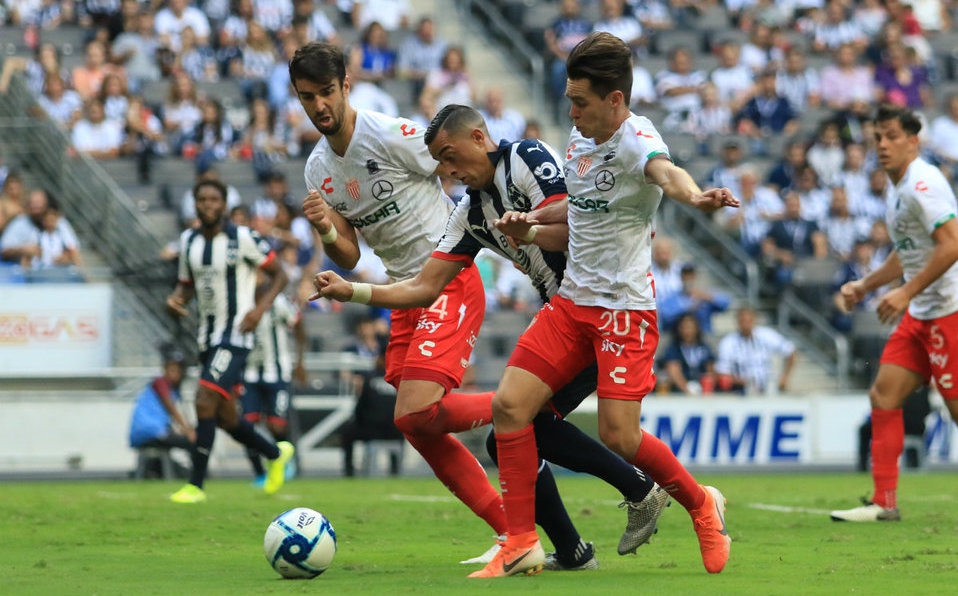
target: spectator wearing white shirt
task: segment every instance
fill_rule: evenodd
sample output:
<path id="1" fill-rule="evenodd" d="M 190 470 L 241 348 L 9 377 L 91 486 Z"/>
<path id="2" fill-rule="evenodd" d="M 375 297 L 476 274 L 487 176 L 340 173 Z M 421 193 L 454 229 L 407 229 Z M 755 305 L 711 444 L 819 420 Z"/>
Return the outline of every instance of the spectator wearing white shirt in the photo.
<path id="1" fill-rule="evenodd" d="M 740 188 L 736 195 L 742 204 L 738 210 L 721 210 L 715 213 L 715 221 L 739 240 L 740 245 L 750 256 L 757 257 L 761 251 L 761 246 L 771 227 L 771 223 L 782 216 L 784 208 L 783 203 L 776 192 L 770 188 L 759 183 L 758 171 L 754 166 L 746 165 L 741 167 L 739 181 Z"/>
<path id="2" fill-rule="evenodd" d="M 800 114 L 809 107 L 816 108 L 821 104 L 821 87 L 819 74 L 814 68 L 808 67 L 804 50 L 798 47 L 792 47 L 786 53 L 783 68 L 779 70 L 776 79 L 776 86 L 778 93 L 788 99 L 795 112 Z"/>
<path id="3" fill-rule="evenodd" d="M 71 139 L 73 147 L 78 153 L 88 155 L 95 159 L 112 159 L 118 157 L 123 139 L 123 122 L 106 118 L 103 102 L 98 98 L 93 98 L 87 102 L 85 110 L 86 117 L 79 120 L 74 126 L 71 132 Z"/>
<path id="4" fill-rule="evenodd" d="M 411 97 L 416 98 L 421 94 L 428 73 L 440 67 L 447 46 L 446 42 L 436 36 L 434 22 L 430 17 L 422 17 L 418 23 L 414 34 L 405 38 L 398 49 L 398 77 L 412 81 L 412 93 Z"/>
<path id="5" fill-rule="evenodd" d="M 710 78 L 717 88 L 720 101 L 734 113 L 741 109 L 754 93 L 754 78 L 751 69 L 740 61 L 740 44 L 736 41 L 727 41 L 722 44 L 719 55 L 719 66 L 712 71 Z"/>
<path id="6" fill-rule="evenodd" d="M 845 153 L 842 143 L 838 124 L 833 121 L 826 121 L 820 128 L 818 136 L 809 148 L 806 155 L 807 162 L 817 173 L 820 183 L 825 186 L 832 186 L 840 183 L 841 172 L 844 165 Z"/>
<path id="7" fill-rule="evenodd" d="M 856 217 L 864 217 L 870 220 L 877 218 L 876 211 L 872 204 L 873 200 L 870 194 L 870 172 L 866 166 L 864 149 L 862 145 L 855 143 L 849 143 L 845 148 L 845 161 L 840 176 L 840 184 L 844 187 L 848 201 L 848 208 L 851 214 Z"/>
<path id="8" fill-rule="evenodd" d="M 282 32 L 287 31 L 291 25 L 294 12 L 293 4 L 292 0 L 254 0 L 254 20 L 260 24 L 269 32 L 272 37 L 277 37 Z"/>
<path id="9" fill-rule="evenodd" d="M 353 0 L 352 9 L 352 19 L 354 27 L 360 30 L 365 30 L 368 25 L 375 21 L 380 23 L 389 32 L 407 28 L 410 9 L 408 0 Z"/>
<path id="10" fill-rule="evenodd" d="M 37 100 L 38 107 L 52 120 L 65 130 L 70 130 L 75 123 L 82 116 L 83 101 L 77 92 L 67 88 L 63 79 L 58 74 L 49 74 L 46 79 L 43 92 Z"/>
<path id="11" fill-rule="evenodd" d="M 515 141 L 520 140 L 524 131 L 526 122 L 524 117 L 517 111 L 505 106 L 504 93 L 500 87 L 490 87 L 486 92 L 484 105 L 479 111 L 485 120 L 490 139 L 493 139 L 497 143 L 502 140 Z"/>
<path id="12" fill-rule="evenodd" d="M 632 48 L 634 54 L 644 47 L 648 40 L 643 37 L 643 29 L 638 19 L 625 13 L 625 0 L 600 0 L 601 18 L 593 25 L 593 32 L 607 32 L 619 38 Z"/>
<path id="13" fill-rule="evenodd" d="M 26 269 L 42 266 L 45 263 L 52 266 L 61 263 L 65 265 L 79 264 L 78 250 L 79 246 L 75 232 L 67 220 L 62 217 L 46 217 L 51 205 L 57 208 L 56 202 L 42 189 L 35 189 L 28 194 L 25 212 L 13 218 L 4 229 L 0 241 L 0 259 L 9 263 L 18 263 Z"/>
<path id="14" fill-rule="evenodd" d="M 785 52 L 775 44 L 775 34 L 771 26 L 757 18 L 753 23 L 748 42 L 741 46 L 741 63 L 749 67 L 754 74 L 770 69 L 777 69 L 783 66 L 785 58 Z"/>
<path id="15" fill-rule="evenodd" d="M 293 36 L 298 38 L 300 45 L 315 41 L 324 41 L 335 44 L 339 44 L 339 37 L 333 24 L 323 10 L 317 8 L 314 0 L 294 0 L 294 11 L 291 26 L 293 30 Z M 303 23 L 303 35 L 299 37 L 296 31 L 299 22 Z"/>
<path id="16" fill-rule="evenodd" d="M 635 110 L 640 110 L 644 106 L 652 105 L 657 103 L 657 98 L 654 80 L 650 72 L 635 60 L 633 68 L 633 82 L 629 105 Z"/>
<path id="17" fill-rule="evenodd" d="M 191 27 L 196 36 L 197 45 L 204 46 L 209 44 L 211 31 L 209 21 L 203 11 L 189 4 L 189 0 L 169 0 L 167 6 L 156 13 L 154 26 L 156 32 L 160 39 L 160 44 L 175 53 L 180 51 L 181 47 L 180 34 L 184 28 Z"/>
<path id="18" fill-rule="evenodd" d="M 841 186 L 831 187 L 832 201 L 822 229 L 828 240 L 831 255 L 842 262 L 847 262 L 852 256 L 854 244 L 857 240 L 866 238 L 870 232 L 870 221 L 864 217 L 856 217 L 850 214 L 846 190 Z"/>
<path id="19" fill-rule="evenodd" d="M 709 79 L 702 70 L 693 70 L 693 57 L 689 48 L 679 46 L 671 50 L 668 57 L 668 69 L 658 72 L 655 76 L 655 85 L 660 104 L 668 113 L 663 122 L 663 129 L 670 130 L 677 130 L 685 123 L 690 112 L 701 107 L 700 91 Z"/>
<path id="20" fill-rule="evenodd" d="M 847 17 L 845 5 L 841 0 L 829 0 L 825 6 L 825 22 L 816 27 L 813 35 L 812 50 L 816 52 L 825 52 L 837 50 L 841 46 L 845 44 L 853 44 L 859 51 L 864 50 L 868 43 L 868 39 L 858 24 Z"/>
<path id="21" fill-rule="evenodd" d="M 657 302 L 662 300 L 682 290 L 681 270 L 683 263 L 674 257 L 674 241 L 670 238 L 659 235 L 654 240 L 652 246 L 652 259 L 651 270 L 655 291 L 655 297 Z"/>
<path id="22" fill-rule="evenodd" d="M 943 101 L 943 114 L 935 118 L 931 125 L 929 145 L 932 152 L 941 165 L 943 170 L 953 182 L 958 179 L 958 93 L 949 93 Z"/>
<path id="23" fill-rule="evenodd" d="M 737 330 L 723 337 L 719 344 L 715 370 L 719 377 L 719 389 L 726 391 L 732 391 L 745 394 L 754 393 L 770 393 L 773 386 L 777 386 L 778 392 L 787 392 L 790 377 L 796 361 L 795 345 L 777 331 L 767 326 L 756 325 L 756 310 L 746 305 L 737 311 Z M 782 359 L 781 372 L 777 381 L 777 385 L 773 384 L 774 362 L 776 355 Z"/>

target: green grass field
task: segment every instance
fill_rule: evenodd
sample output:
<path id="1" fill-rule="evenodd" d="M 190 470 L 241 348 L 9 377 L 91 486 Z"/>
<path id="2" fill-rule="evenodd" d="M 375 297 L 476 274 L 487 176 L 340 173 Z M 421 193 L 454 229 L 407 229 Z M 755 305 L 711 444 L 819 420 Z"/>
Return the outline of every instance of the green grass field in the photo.
<path id="1" fill-rule="evenodd" d="M 729 499 L 727 522 L 733 541 L 731 559 L 722 575 L 710 576 L 703 570 L 689 516 L 675 503 L 661 516 L 658 534 L 634 556 L 619 557 L 614 550 L 626 519 L 611 488 L 592 478 L 561 474 L 558 480 L 568 508 L 584 537 L 595 542 L 601 569 L 587 572 L 545 572 L 537 576 L 484 580 L 466 579 L 472 569 L 457 562 L 479 554 L 492 544 L 491 531 L 432 478 L 388 479 L 300 479 L 289 484 L 281 494 L 269 498 L 242 481 L 213 479 L 207 486 L 209 502 L 199 505 L 173 505 L 165 499 L 178 485 L 159 482 L 11 482 L 0 488 L 0 594 L 120 594 L 124 595 L 213 594 L 505 594 L 533 592 L 553 595 L 618 594 L 941 594 L 950 590 L 958 573 L 958 518 L 954 473 L 905 474 L 901 483 L 902 523 L 840 524 L 829 521 L 827 510 L 849 507 L 870 489 L 870 477 L 862 474 L 765 474 L 700 476 L 699 480 L 719 486 Z M 330 570 L 314 580 L 284 581 L 265 563 L 262 537 L 272 516 L 295 506 L 309 506 L 326 514 L 337 530 L 339 550 Z"/>

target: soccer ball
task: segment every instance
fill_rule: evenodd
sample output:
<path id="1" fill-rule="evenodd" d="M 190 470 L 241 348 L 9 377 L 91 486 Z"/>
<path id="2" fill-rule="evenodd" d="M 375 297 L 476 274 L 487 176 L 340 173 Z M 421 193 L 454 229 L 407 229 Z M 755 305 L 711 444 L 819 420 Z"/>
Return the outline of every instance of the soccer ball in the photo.
<path id="1" fill-rule="evenodd" d="M 282 577 L 289 579 L 311 579 L 323 573 L 331 564 L 337 548 L 335 531 L 330 523 L 320 512 L 307 508 L 301 507 L 286 511 L 275 518 L 267 528 L 264 539 L 265 558 Z"/>

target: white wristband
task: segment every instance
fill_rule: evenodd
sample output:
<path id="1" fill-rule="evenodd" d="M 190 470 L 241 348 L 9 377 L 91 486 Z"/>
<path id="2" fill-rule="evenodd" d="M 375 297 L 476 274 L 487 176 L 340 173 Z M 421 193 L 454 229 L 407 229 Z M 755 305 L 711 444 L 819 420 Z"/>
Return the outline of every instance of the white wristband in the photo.
<path id="1" fill-rule="evenodd" d="M 371 299 L 372 289 L 371 284 L 358 282 L 352 282 L 353 293 L 349 301 L 354 303 L 369 304 Z"/>
<path id="2" fill-rule="evenodd" d="M 530 243 L 533 241 L 537 234 L 537 225 L 532 225 L 529 229 L 527 233 L 519 239 L 525 242 Z"/>
<path id="3" fill-rule="evenodd" d="M 334 224 L 327 233 L 320 233 L 320 238 L 323 244 L 331 244 L 335 243 L 338 237 L 338 233 Z"/>

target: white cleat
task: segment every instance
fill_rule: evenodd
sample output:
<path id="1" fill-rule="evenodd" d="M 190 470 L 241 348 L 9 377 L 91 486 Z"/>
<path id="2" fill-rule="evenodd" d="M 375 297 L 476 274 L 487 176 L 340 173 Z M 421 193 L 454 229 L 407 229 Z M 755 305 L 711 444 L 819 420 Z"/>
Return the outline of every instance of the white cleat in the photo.
<path id="1" fill-rule="evenodd" d="M 595 555 L 594 544 L 590 541 L 586 546 L 585 550 L 578 559 L 584 561 L 577 565 L 567 566 L 560 562 L 555 552 L 546 553 L 545 557 L 545 561 L 543 569 L 547 571 L 581 571 L 598 569 L 599 565 Z"/>
<path id="2" fill-rule="evenodd" d="M 832 511 L 830 515 L 833 521 L 867 522 L 890 521 L 900 521 L 901 517 L 898 508 L 885 508 L 871 502 L 866 502 L 861 506 L 846 510 L 840 510 Z"/>
<path id="3" fill-rule="evenodd" d="M 485 565 L 492 561 L 492 560 L 501 548 L 506 539 L 505 535 L 496 536 L 496 542 L 486 552 L 479 556 L 460 561 L 460 564 L 468 565 L 479 564 Z"/>

